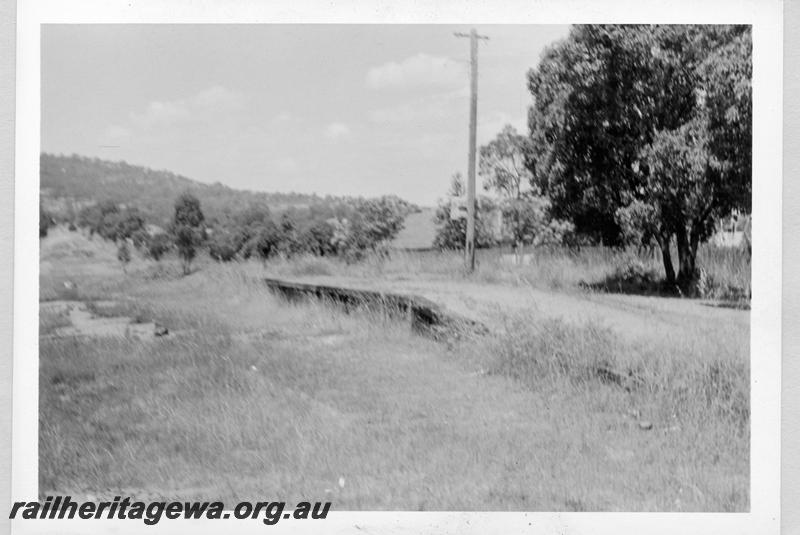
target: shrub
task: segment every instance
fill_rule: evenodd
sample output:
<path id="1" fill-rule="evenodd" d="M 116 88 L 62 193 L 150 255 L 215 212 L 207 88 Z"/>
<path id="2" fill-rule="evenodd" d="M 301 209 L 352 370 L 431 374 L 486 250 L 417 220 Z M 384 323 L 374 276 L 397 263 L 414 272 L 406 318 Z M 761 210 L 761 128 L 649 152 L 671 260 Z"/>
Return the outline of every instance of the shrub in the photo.
<path id="1" fill-rule="evenodd" d="M 303 250 L 317 256 L 323 256 L 335 254 L 334 239 L 334 227 L 329 221 L 317 221 L 300 233 L 298 240 Z"/>
<path id="2" fill-rule="evenodd" d="M 234 259 L 241 248 L 241 244 L 238 236 L 234 233 L 230 231 L 222 229 L 216 229 L 212 235 L 208 243 L 209 251 L 209 255 L 215 260 L 223 262 L 228 262 Z"/>
<path id="3" fill-rule="evenodd" d="M 282 235 L 280 230 L 274 222 L 268 220 L 263 223 L 255 230 L 255 234 L 245 246 L 247 250 L 247 256 L 256 255 L 261 259 L 265 260 L 278 251 L 278 247 L 281 242 Z"/>
<path id="4" fill-rule="evenodd" d="M 394 196 L 385 196 L 377 199 L 359 199 L 349 211 L 347 217 L 333 218 L 325 223 L 331 227 L 323 231 L 324 236 L 330 235 L 330 242 L 333 250 L 348 262 L 360 261 L 370 253 L 385 251 L 389 242 L 402 230 L 406 215 L 410 212 L 411 208 L 409 204 Z"/>
<path id="5" fill-rule="evenodd" d="M 158 233 L 148 238 L 146 244 L 146 254 L 150 257 L 157 261 L 159 261 L 164 254 L 171 248 L 172 242 L 168 234 L 162 233 Z"/>
<path id="6" fill-rule="evenodd" d="M 456 210 L 454 198 L 450 197 L 440 202 L 435 213 L 434 220 L 437 228 L 433 246 L 442 250 L 460 250 L 464 248 L 466 239 L 466 217 L 452 218 Z M 479 196 L 476 201 L 475 242 L 476 248 L 488 248 L 497 244 L 497 230 L 492 223 L 498 213 L 497 207 L 493 200 L 484 196 Z"/>
<path id="7" fill-rule="evenodd" d="M 123 266 L 123 271 L 125 271 L 128 263 L 131 261 L 131 255 L 127 240 L 121 240 L 119 244 L 117 254 L 117 258 Z"/>
<path id="8" fill-rule="evenodd" d="M 40 203 L 39 228 L 39 237 L 46 237 L 50 228 L 54 226 L 55 222 L 51 214 L 45 210 Z"/>
<path id="9" fill-rule="evenodd" d="M 175 244 L 182 262 L 184 276 L 189 274 L 191 269 L 191 263 L 196 255 L 197 249 L 202 239 L 198 229 L 184 225 L 179 225 L 173 229 Z"/>
<path id="10" fill-rule="evenodd" d="M 646 265 L 642 260 L 635 256 L 626 254 L 623 258 L 622 263 L 617 265 L 610 279 L 617 285 L 623 287 L 629 291 L 634 289 L 638 292 L 647 292 L 657 288 L 660 283 L 660 277 L 656 270 L 650 266 Z"/>
<path id="11" fill-rule="evenodd" d="M 172 231 L 179 255 L 182 259 L 183 271 L 185 275 L 190 272 L 192 260 L 196 257 L 196 249 L 203 241 L 205 236 L 204 215 L 201 210 L 199 199 L 188 193 L 184 193 L 176 200 Z"/>

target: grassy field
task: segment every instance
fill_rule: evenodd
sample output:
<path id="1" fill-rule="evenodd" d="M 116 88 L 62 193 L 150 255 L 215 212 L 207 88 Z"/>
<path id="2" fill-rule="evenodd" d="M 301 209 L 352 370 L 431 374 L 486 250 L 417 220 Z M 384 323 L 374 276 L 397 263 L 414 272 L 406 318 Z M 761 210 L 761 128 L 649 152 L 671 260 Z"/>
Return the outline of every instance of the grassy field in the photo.
<path id="1" fill-rule="evenodd" d="M 749 348 L 724 333 L 630 341 L 602 324 L 567 322 L 517 310 L 501 314 L 505 328 L 490 335 L 438 342 L 412 334 L 408 325 L 380 313 L 357 311 L 349 314 L 320 301 L 289 304 L 270 294 L 255 277 L 267 272 L 288 274 L 371 276 L 437 280 L 463 276 L 457 254 L 395 254 L 390 260 L 349 266 L 324 259 L 221 265 L 202 260 L 193 274 L 183 278 L 174 259 L 157 265 L 137 258 L 123 275 L 112 246 L 58 230 L 42 242 L 41 301 L 88 302 L 96 315 L 125 316 L 168 326 L 170 335 L 160 338 L 50 336 L 71 320 L 62 310 L 40 314 L 40 492 L 111 497 L 118 495 L 235 500 L 265 498 L 331 500 L 335 509 L 459 510 L 746 511 L 749 507 Z M 486 286 L 528 284 L 567 294 L 613 274 L 620 253 L 592 251 L 593 259 L 555 252 L 538 255 L 531 266 L 510 266 L 500 256 L 482 257 L 478 273 L 469 280 Z M 744 272 L 718 251 L 705 250 L 720 278 L 744 280 Z M 637 380 L 620 384 L 594 372 L 599 364 L 612 366 L 623 361 Z"/>

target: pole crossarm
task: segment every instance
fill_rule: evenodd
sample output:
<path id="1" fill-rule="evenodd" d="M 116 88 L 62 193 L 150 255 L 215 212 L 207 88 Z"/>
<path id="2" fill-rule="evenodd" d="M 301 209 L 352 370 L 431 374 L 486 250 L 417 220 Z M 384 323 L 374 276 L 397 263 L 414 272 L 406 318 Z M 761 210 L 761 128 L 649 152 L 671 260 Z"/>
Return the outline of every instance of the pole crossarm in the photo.
<path id="1" fill-rule="evenodd" d="M 469 33 L 457 32 L 453 32 L 456 37 L 465 38 L 469 38 L 473 36 Z M 480 35 L 476 33 L 475 38 L 484 40 L 488 40 L 490 39 L 488 36 Z"/>

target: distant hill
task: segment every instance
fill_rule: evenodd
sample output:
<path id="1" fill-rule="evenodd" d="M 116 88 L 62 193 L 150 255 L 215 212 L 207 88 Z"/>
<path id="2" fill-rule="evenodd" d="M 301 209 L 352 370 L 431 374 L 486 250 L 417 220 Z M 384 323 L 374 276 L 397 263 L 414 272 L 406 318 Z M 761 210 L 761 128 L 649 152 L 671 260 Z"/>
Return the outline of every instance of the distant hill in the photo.
<path id="1" fill-rule="evenodd" d="M 144 167 L 74 155 L 67 156 L 42 153 L 40 161 L 40 180 L 41 196 L 44 207 L 58 219 L 66 219 L 79 212 L 82 207 L 106 200 L 137 207 L 144 213 L 149 222 L 164 225 L 173 217 L 174 201 L 182 192 L 189 191 L 199 199 L 206 217 L 210 220 L 223 218 L 226 213 L 234 213 L 252 203 L 265 204 L 276 214 L 292 208 L 301 209 L 320 204 L 334 204 L 344 198 L 294 193 L 267 193 L 233 189 L 220 183 L 206 184 L 163 170 L 157 171 Z"/>

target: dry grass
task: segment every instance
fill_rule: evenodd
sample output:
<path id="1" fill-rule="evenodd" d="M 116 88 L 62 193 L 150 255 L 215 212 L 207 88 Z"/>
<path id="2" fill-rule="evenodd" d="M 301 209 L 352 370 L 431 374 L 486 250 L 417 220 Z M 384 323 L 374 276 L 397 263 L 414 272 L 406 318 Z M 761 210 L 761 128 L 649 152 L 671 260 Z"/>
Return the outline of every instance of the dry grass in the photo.
<path id="1" fill-rule="evenodd" d="M 111 268 L 89 275 L 64 261 L 43 277 L 43 287 L 56 296 L 60 280 L 78 280 L 77 298 L 114 298 L 119 304 L 102 310 L 111 315 L 137 315 L 167 325 L 174 334 L 162 339 L 43 339 L 40 344 L 40 493 L 58 493 L 241 500 L 276 496 L 282 499 L 332 500 L 336 509 L 512 510 L 743 511 L 749 509 L 749 371 L 747 349 L 707 334 L 632 344 L 597 325 L 573 325 L 529 315 L 508 316 L 504 333 L 441 344 L 409 333 L 409 327 L 381 314 L 343 312 L 319 302 L 286 303 L 273 297 L 253 276 L 264 272 L 258 265 L 206 265 L 189 277 L 175 277 L 167 267 L 144 266 L 126 277 Z M 397 276 L 416 277 L 423 273 L 451 274 L 456 258 L 444 255 L 427 264 L 410 254 L 384 264 L 349 267 L 354 270 L 396 270 Z M 600 365 L 632 371 L 641 381 L 621 385 L 595 372 Z M 273 269 L 294 270 L 345 269 L 334 262 L 306 262 L 293 266 L 287 261 Z M 654 424 L 650 431 L 639 428 L 644 419 Z M 43 329 L 55 320 L 43 317 Z"/>
<path id="2" fill-rule="evenodd" d="M 665 275 L 659 252 L 637 254 L 636 250 L 622 250 L 600 247 L 584 247 L 578 250 L 559 248 L 542 248 L 529 252 L 525 265 L 514 265 L 510 251 L 498 249 L 477 251 L 477 267 L 474 273 L 468 273 L 464 270 L 462 253 L 454 251 L 393 251 L 389 258 L 369 257 L 362 263 L 350 265 L 336 258 L 300 257 L 288 259 L 277 259 L 269 261 L 269 271 L 278 275 L 300 276 L 311 275 L 340 275 L 371 278 L 468 280 L 482 283 L 532 286 L 540 289 L 568 291 L 589 288 L 607 292 L 657 294 Z M 751 264 L 749 256 L 742 250 L 705 244 L 699 249 L 697 263 L 702 275 L 693 297 L 738 302 L 749 301 Z"/>

